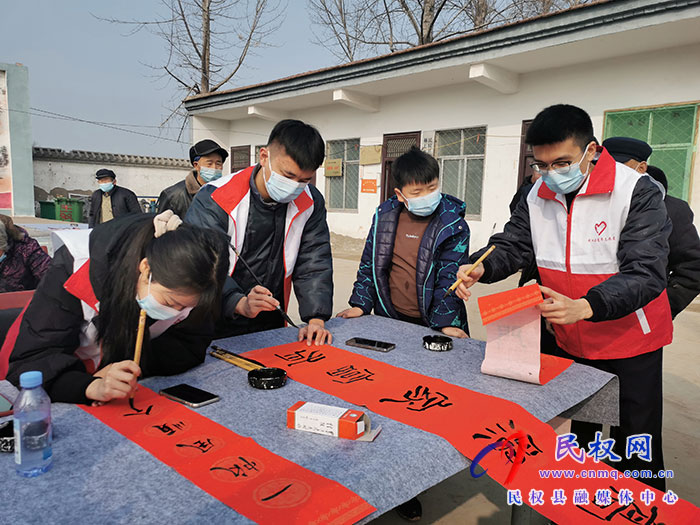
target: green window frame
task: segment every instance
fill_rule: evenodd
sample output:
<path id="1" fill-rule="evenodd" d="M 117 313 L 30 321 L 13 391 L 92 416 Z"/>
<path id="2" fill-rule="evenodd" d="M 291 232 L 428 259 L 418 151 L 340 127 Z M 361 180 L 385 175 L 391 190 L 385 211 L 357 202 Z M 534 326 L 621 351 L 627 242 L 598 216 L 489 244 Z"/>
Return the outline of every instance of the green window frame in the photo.
<path id="1" fill-rule="evenodd" d="M 604 138 L 619 136 L 635 138 L 646 142 L 654 149 L 647 163 L 663 169 L 668 180 L 668 194 L 687 201 L 689 197 L 690 184 L 696 140 L 698 111 L 698 104 L 682 104 L 650 108 L 609 111 L 605 113 Z"/>

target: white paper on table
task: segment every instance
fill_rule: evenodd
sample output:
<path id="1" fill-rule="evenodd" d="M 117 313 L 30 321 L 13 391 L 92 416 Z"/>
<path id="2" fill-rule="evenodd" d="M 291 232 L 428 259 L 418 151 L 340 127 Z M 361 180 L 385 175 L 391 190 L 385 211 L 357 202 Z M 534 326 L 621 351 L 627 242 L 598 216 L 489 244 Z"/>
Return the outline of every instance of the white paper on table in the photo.
<path id="1" fill-rule="evenodd" d="M 533 306 L 490 323 L 486 325 L 487 335 L 486 353 L 481 368 L 481 373 L 533 383 L 540 384 L 540 312 L 537 307 Z"/>

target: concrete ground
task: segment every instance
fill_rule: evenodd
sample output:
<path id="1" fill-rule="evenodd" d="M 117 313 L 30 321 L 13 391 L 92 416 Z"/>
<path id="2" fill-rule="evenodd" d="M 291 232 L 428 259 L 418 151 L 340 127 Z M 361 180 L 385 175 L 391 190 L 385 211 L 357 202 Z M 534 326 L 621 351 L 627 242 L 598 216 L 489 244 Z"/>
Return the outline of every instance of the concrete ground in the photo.
<path id="1" fill-rule="evenodd" d="M 667 481 L 667 488 L 700 507 L 700 458 L 695 447 L 700 440 L 700 329 L 700 304 L 697 299 L 689 308 L 678 316 L 674 323 L 674 342 L 664 350 L 664 452 L 666 468 L 674 472 L 674 478 Z M 461 472 L 420 495 L 423 508 L 423 523 L 474 525 L 498 525 L 510 523 L 510 510 L 506 503 L 505 489 L 486 476 L 474 480 L 467 472 Z M 333 235 L 334 262 L 334 314 L 346 308 L 356 274 L 364 241 Z M 476 304 L 476 297 L 517 287 L 517 278 L 513 277 L 505 281 L 491 285 L 477 284 L 473 289 L 473 296 L 467 305 L 471 335 L 475 339 L 485 340 L 485 331 L 480 321 Z M 39 242 L 50 247 L 50 228 L 71 225 L 57 221 L 18 217 L 15 222 L 26 227 Z M 377 525 L 406 524 L 393 510 L 372 521 Z M 293 296 L 288 310 L 294 320 L 298 322 L 298 307 Z"/>

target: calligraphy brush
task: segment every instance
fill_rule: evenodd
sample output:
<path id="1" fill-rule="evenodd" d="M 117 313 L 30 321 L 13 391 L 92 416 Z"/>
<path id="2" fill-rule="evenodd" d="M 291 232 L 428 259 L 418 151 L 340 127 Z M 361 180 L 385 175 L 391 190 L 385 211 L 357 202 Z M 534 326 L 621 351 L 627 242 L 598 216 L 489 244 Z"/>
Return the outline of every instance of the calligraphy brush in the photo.
<path id="1" fill-rule="evenodd" d="M 253 271 L 249 264 L 243 259 L 237 249 L 232 244 L 231 246 L 238 259 L 242 262 L 258 285 L 264 288 L 264 286 L 260 280 Z M 276 309 L 290 325 L 296 328 L 299 328 L 291 319 L 285 311 L 277 304 Z"/>
<path id="2" fill-rule="evenodd" d="M 146 323 L 147 312 L 142 308 L 140 311 L 138 327 L 134 353 L 134 362 L 140 366 L 140 361 L 142 350 L 143 341 Z M 133 391 L 130 395 L 130 403 L 133 407 Z"/>
<path id="3" fill-rule="evenodd" d="M 228 351 L 216 345 L 212 344 L 211 348 L 215 349 L 209 354 L 217 358 L 228 362 L 237 366 L 242 369 L 250 371 L 256 369 L 264 368 L 266 366 L 259 362 L 239 355 L 233 352 Z"/>
<path id="4" fill-rule="evenodd" d="M 491 245 L 485 253 L 471 265 L 465 273 L 468 275 L 480 264 L 484 261 L 489 254 L 495 250 L 495 245 Z M 452 292 L 463 282 L 462 279 L 457 279 L 450 287 L 445 293 L 442 298 L 443 300 Z"/>

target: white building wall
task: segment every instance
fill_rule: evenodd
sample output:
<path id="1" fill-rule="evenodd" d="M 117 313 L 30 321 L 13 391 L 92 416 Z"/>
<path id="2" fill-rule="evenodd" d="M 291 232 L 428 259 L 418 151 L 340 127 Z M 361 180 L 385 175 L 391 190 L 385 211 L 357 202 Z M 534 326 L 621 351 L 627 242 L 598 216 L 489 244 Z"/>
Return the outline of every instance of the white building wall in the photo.
<path id="1" fill-rule="evenodd" d="M 331 105 L 295 112 L 289 115 L 317 126 L 325 140 L 360 138 L 362 145 L 381 144 L 383 135 L 390 133 L 460 128 L 487 125 L 487 133 L 481 218 L 467 220 L 472 231 L 471 251 L 483 247 L 493 231 L 500 231 L 509 217 L 508 205 L 517 188 L 521 124 L 550 104 L 569 103 L 582 107 L 592 116 L 596 137 L 602 138 L 604 111 L 665 104 L 696 102 L 700 99 L 700 70 L 697 66 L 700 44 L 562 68 L 539 71 L 521 75 L 518 93 L 505 95 L 468 80 L 468 65 L 464 70 L 465 83 L 381 98 L 379 112 L 370 113 L 339 105 Z M 376 194 L 359 194 L 358 212 L 329 212 L 328 219 L 331 231 L 361 238 L 367 234 L 375 207 L 380 203 L 381 187 Z M 197 126 L 215 125 L 213 137 L 228 146 L 263 143 L 274 123 L 253 119 L 232 121 L 230 134 L 222 134 L 221 120 L 194 117 Z M 700 182 L 693 184 L 693 177 L 700 172 L 700 156 L 696 155 L 695 169 L 691 177 L 691 204 L 696 216 L 700 215 Z M 361 167 L 360 177 L 381 179 L 379 165 Z M 322 167 L 318 173 L 317 186 L 325 194 L 325 180 Z M 194 133 L 197 139 L 209 136 L 201 130 Z"/>
<path id="2" fill-rule="evenodd" d="M 89 194 L 98 189 L 95 173 L 98 169 L 105 168 L 113 170 L 117 178 L 117 184 L 133 191 L 138 197 L 157 197 L 163 189 L 180 181 L 187 175 L 187 169 L 179 168 L 154 167 L 133 165 L 97 164 L 81 162 L 55 161 L 40 159 L 35 159 L 33 163 L 35 185 L 50 194 L 66 196 L 67 193 L 76 193 Z"/>

